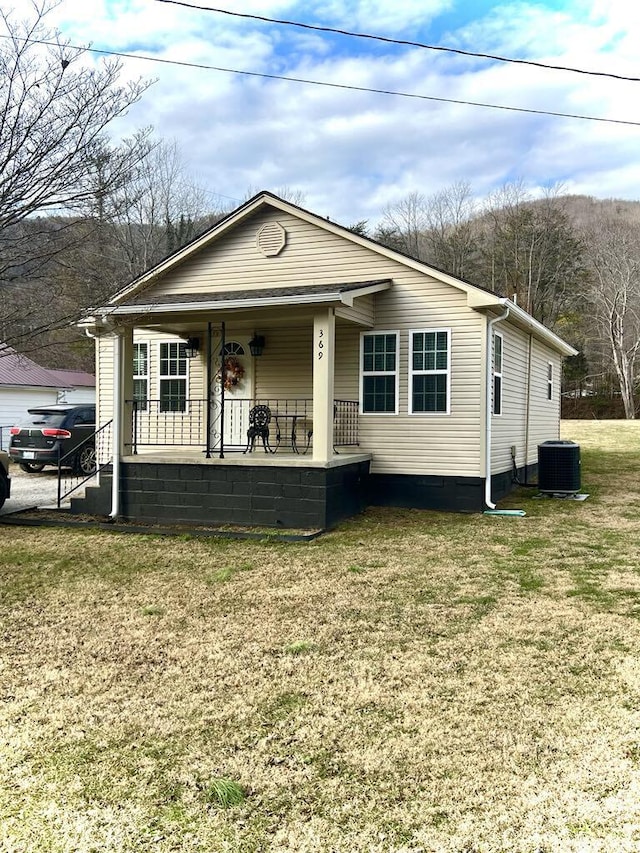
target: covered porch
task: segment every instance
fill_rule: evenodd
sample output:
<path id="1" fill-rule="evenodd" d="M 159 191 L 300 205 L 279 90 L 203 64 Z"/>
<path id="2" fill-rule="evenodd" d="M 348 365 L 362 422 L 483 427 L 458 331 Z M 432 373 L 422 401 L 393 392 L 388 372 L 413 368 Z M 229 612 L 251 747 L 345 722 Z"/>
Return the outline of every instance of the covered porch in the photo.
<path id="1" fill-rule="evenodd" d="M 92 333 L 99 335 L 113 366 L 112 394 L 99 396 L 99 422 L 113 417 L 112 475 L 101 475 L 100 494 L 103 507 L 107 487 L 111 492 L 111 515 L 148 521 L 169 519 L 186 523 L 229 523 L 283 527 L 326 527 L 366 506 L 366 484 L 371 456 L 360 449 L 359 380 L 360 331 L 373 327 L 373 294 L 390 287 L 389 280 L 341 285 L 246 292 L 231 298 L 223 293 L 176 303 L 172 297 L 144 305 L 144 294 L 92 319 Z M 258 410 L 265 418 L 256 421 Z"/>
<path id="2" fill-rule="evenodd" d="M 293 452 L 303 447 L 315 461 L 326 462 L 336 456 L 338 446 L 358 446 L 359 352 L 361 331 L 374 327 L 374 295 L 391 287 L 389 279 L 318 287 L 265 289 L 229 294 L 166 296 L 146 304 L 144 292 L 128 303 L 118 305 L 89 320 L 96 334 L 109 337 L 113 343 L 113 398 L 109 401 L 101 392 L 98 416 L 110 415 L 119 423 L 117 455 L 139 451 L 143 445 L 199 444 L 208 455 L 246 448 L 249 415 L 255 406 L 267 406 L 271 413 L 270 436 L 293 435 Z"/>

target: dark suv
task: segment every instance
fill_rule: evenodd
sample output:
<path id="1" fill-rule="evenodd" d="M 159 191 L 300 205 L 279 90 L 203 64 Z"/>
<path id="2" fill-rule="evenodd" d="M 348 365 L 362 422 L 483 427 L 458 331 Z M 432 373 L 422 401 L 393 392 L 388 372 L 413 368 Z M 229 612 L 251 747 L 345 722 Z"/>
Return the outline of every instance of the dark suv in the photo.
<path id="1" fill-rule="evenodd" d="M 29 417 L 22 424 L 12 427 L 9 450 L 10 458 L 18 464 L 23 471 L 34 473 L 42 471 L 45 465 L 60 465 L 72 468 L 76 473 L 88 475 L 94 472 L 96 467 L 95 448 L 93 437 L 95 430 L 95 404 L 56 404 L 28 409 Z"/>

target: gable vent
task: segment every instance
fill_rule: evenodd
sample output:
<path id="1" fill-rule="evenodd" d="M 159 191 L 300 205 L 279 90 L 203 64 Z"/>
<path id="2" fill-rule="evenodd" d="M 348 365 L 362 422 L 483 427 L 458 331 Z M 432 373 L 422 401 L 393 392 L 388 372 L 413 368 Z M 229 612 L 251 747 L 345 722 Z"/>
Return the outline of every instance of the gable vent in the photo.
<path id="1" fill-rule="evenodd" d="M 286 231 L 280 224 L 275 222 L 263 225 L 259 230 L 257 236 L 257 249 L 266 257 L 273 257 L 278 255 L 283 249 L 286 243 Z"/>

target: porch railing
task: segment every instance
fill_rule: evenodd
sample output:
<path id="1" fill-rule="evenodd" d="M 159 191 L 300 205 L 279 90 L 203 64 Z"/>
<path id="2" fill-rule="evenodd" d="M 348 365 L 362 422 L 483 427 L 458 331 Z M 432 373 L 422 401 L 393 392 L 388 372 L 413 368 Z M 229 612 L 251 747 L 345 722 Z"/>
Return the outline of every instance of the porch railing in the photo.
<path id="1" fill-rule="evenodd" d="M 154 399 L 148 399 L 143 401 L 126 401 L 127 409 L 131 412 L 132 422 L 132 451 L 135 455 L 139 446 L 194 446 L 201 447 L 205 441 L 207 418 L 206 411 L 207 399 L 184 399 L 171 401 Z"/>
<path id="2" fill-rule="evenodd" d="M 57 495 L 57 507 L 61 507 L 62 501 L 93 479 L 112 462 L 112 447 L 111 432 L 113 420 L 110 420 L 76 446 L 72 451 L 58 458 Z M 80 465 L 79 460 L 83 455 L 85 460 L 84 466 Z"/>
<path id="3" fill-rule="evenodd" d="M 313 400 L 308 398 L 225 398 L 223 413 L 219 400 L 212 402 L 212 412 L 207 414 L 207 399 L 184 399 L 178 400 L 151 399 L 126 402 L 131 419 L 131 452 L 135 455 L 140 447 L 161 447 L 165 446 L 200 447 L 203 451 L 218 452 L 223 438 L 223 450 L 240 451 L 246 449 L 249 413 L 254 406 L 267 406 L 271 412 L 270 439 L 275 446 L 305 452 L 313 444 Z M 334 447 L 358 446 L 358 401 L 335 399 L 334 404 Z"/>

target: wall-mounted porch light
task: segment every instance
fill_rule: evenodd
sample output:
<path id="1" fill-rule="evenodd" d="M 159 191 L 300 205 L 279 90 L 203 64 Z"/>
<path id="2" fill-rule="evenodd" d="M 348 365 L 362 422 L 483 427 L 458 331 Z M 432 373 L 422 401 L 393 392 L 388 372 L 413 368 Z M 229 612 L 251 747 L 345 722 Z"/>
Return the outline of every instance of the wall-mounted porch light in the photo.
<path id="1" fill-rule="evenodd" d="M 261 356 L 263 352 L 265 344 L 265 340 L 264 336 L 254 334 L 254 336 L 249 342 L 249 348 L 252 356 L 255 357 Z"/>
<path id="2" fill-rule="evenodd" d="M 196 357 L 199 351 L 200 343 L 199 338 L 195 337 L 189 337 L 186 342 L 185 347 L 185 354 L 186 358 L 190 359 Z"/>

